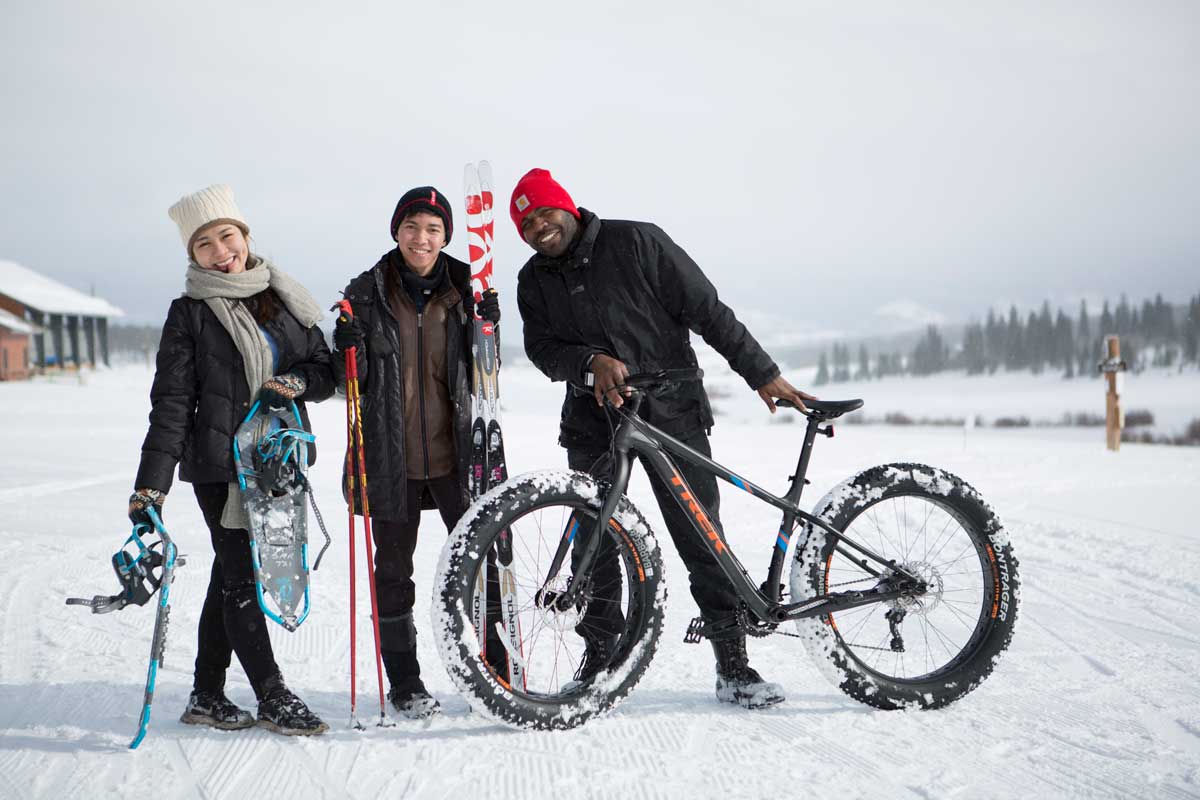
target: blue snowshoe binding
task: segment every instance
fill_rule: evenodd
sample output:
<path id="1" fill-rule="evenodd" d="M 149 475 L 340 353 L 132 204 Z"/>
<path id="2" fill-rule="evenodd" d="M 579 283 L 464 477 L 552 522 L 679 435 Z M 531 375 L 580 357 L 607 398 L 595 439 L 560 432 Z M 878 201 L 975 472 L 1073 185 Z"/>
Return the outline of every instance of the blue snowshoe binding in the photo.
<path id="1" fill-rule="evenodd" d="M 234 437 L 233 452 L 242 499 L 249 519 L 249 532 L 258 601 L 265 615 L 292 632 L 307 618 L 310 608 L 306 496 L 313 497 L 307 477 L 307 448 L 316 438 L 303 429 L 295 402 L 291 402 L 285 407 L 268 408 L 256 400 Z M 313 568 L 317 568 L 331 540 L 325 531 L 326 541 Z M 312 503 L 319 523 L 322 519 Z"/>

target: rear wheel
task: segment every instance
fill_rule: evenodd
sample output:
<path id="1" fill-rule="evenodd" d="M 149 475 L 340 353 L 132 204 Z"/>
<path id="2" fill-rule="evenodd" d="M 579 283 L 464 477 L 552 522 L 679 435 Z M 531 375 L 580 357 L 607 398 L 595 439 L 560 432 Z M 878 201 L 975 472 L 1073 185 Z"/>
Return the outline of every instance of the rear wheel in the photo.
<path id="1" fill-rule="evenodd" d="M 477 500 L 452 533 L 442 554 L 433 603 L 433 626 L 448 673 L 474 709 L 510 725 L 541 729 L 568 729 L 610 709 L 630 692 L 652 660 L 661 630 L 665 589 L 657 545 L 639 511 L 623 498 L 604 533 L 608 558 L 598 557 L 589 577 L 572 574 L 572 556 L 583 531 L 592 531 L 606 487 L 582 472 L 540 472 L 513 478 Z M 472 609 L 500 607 L 499 597 L 477 604 L 488 553 L 500 544 L 502 535 L 510 538 L 512 557 L 508 576 L 500 574 L 498 584 L 511 590 L 517 641 L 508 639 L 509 627 L 497 612 L 486 615 L 484 626 L 494 641 L 476 631 Z M 580 603 L 559 611 L 542 590 L 560 592 L 582 579 L 588 581 Z M 580 680 L 576 677 L 589 642 L 602 642 L 607 652 L 603 667 Z M 496 638 L 508 640 L 504 649 L 520 668 L 518 676 L 480 653 L 496 653 Z M 547 573 L 561 547 L 566 555 L 554 576 Z"/>
<path id="2" fill-rule="evenodd" d="M 890 464 L 869 469 L 835 487 L 816 507 L 815 514 L 851 539 L 916 575 L 927 585 L 924 592 L 798 621 L 798 627 L 811 654 L 831 680 L 849 695 L 876 708 L 942 707 L 967 694 L 987 677 L 1012 638 L 1019 597 L 1017 563 L 1006 534 L 993 512 L 971 486 L 950 473 L 920 464 Z M 859 553 L 812 524 L 808 527 L 806 545 L 798 550 L 791 572 L 791 589 L 794 599 L 814 598 L 829 593 L 869 591 L 887 579 L 888 568 L 867 561 L 880 575 L 872 575 L 857 561 Z"/>

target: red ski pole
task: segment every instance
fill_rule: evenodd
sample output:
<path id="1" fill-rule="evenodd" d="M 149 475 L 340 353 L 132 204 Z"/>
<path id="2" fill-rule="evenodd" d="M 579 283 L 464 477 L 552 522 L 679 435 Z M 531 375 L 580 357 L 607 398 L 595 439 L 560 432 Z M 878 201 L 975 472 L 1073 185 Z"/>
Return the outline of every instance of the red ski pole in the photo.
<path id="1" fill-rule="evenodd" d="M 357 367 L 356 348 L 346 350 L 348 407 L 353 406 L 353 442 L 357 460 L 357 472 L 362 514 L 364 523 L 364 536 L 370 592 L 377 673 L 377 681 L 380 705 L 380 726 L 387 726 L 385 698 L 383 687 L 383 671 L 380 642 L 379 618 L 376 585 L 373 566 L 373 543 L 368 496 Z M 353 318 L 349 302 L 344 300 L 338 304 L 349 319 Z"/>
<path id="2" fill-rule="evenodd" d="M 345 352 L 347 440 L 345 466 L 347 481 L 349 546 L 349 607 L 350 665 L 350 723 L 352 728 L 359 729 L 363 728 L 356 715 L 356 559 L 355 534 L 355 461 L 353 457 L 355 428 L 354 423 L 355 407 L 353 398 L 357 397 L 357 374 L 356 347 L 350 347 Z M 351 306 L 347 300 L 341 300 L 336 307 L 340 309 L 343 322 L 353 319 Z"/>

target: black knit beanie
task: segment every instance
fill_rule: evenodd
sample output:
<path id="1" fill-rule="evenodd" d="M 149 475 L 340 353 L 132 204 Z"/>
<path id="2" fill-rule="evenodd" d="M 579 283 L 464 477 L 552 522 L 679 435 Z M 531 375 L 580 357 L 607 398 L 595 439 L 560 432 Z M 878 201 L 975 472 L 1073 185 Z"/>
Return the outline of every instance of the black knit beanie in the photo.
<path id="1" fill-rule="evenodd" d="M 395 241 L 398 228 L 404 219 L 414 213 L 425 212 L 439 216 L 445 225 L 445 242 L 449 243 L 452 235 L 453 225 L 452 211 L 444 195 L 432 186 L 424 186 L 412 189 L 404 194 L 398 202 L 391 219 L 390 234 Z"/>

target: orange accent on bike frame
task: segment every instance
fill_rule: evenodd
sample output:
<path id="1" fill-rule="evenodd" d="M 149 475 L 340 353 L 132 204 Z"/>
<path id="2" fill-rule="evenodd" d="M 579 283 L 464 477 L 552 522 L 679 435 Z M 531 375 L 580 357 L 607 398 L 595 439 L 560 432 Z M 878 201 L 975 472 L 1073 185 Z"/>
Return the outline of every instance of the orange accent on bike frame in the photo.
<path id="1" fill-rule="evenodd" d="M 726 551 L 726 546 L 705 512 L 686 489 L 683 479 L 676 472 L 672 477 L 671 481 L 673 485 L 680 488 L 678 492 L 679 496 L 685 503 L 709 539 L 714 542 L 715 550 L 720 554 Z"/>
<path id="2" fill-rule="evenodd" d="M 992 568 L 994 592 L 991 618 L 995 620 L 998 615 L 1000 596 L 999 574 L 993 549 L 989 542 L 985 545 Z"/>

